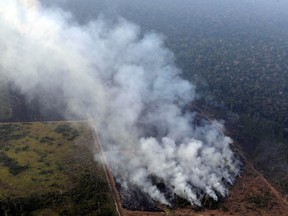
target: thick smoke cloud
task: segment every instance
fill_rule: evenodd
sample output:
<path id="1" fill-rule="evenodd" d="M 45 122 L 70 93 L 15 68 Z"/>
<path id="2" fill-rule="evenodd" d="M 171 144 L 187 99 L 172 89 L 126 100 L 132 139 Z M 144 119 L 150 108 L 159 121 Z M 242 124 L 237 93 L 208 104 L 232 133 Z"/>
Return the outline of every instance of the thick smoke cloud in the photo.
<path id="1" fill-rule="evenodd" d="M 43 7 L 36 1 L 2 0 L 0 4 L 0 69 L 2 74 L 30 98 L 42 98 L 43 106 L 52 106 L 57 102 L 65 104 L 67 118 L 71 113 L 85 118 L 88 114 L 92 116 L 114 175 L 125 190 L 135 187 L 147 194 L 154 200 L 169 205 L 167 197 L 155 184 L 155 178 L 165 184 L 168 190 L 188 200 L 194 205 L 200 205 L 200 198 L 205 193 L 217 200 L 218 195 L 226 196 L 228 192 L 224 182 L 233 183 L 239 171 L 239 162 L 235 159 L 229 146 L 232 140 L 222 134 L 223 126 L 220 122 L 205 123 L 198 125 L 194 123 L 194 114 L 187 112 L 186 106 L 195 98 L 195 86 L 180 77 L 181 71 L 175 67 L 173 54 L 163 45 L 163 40 L 159 35 L 152 33 L 140 36 L 139 28 L 126 20 L 120 19 L 115 23 L 108 22 L 100 18 L 85 25 L 77 24 L 69 13 L 59 9 L 48 9 Z"/>

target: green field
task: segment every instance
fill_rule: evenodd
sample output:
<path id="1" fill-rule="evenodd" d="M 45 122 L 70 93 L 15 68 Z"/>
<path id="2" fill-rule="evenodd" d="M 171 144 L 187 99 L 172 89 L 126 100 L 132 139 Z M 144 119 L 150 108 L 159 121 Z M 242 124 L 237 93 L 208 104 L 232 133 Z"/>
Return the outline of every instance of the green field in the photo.
<path id="1" fill-rule="evenodd" d="M 0 124 L 0 215 L 8 214 L 9 215 L 89 215 L 115 215 L 114 204 L 102 165 L 95 162 L 92 155 L 93 143 L 93 139 L 89 126 L 85 123 L 78 122 L 72 123 L 59 122 L 57 123 L 28 123 Z"/>

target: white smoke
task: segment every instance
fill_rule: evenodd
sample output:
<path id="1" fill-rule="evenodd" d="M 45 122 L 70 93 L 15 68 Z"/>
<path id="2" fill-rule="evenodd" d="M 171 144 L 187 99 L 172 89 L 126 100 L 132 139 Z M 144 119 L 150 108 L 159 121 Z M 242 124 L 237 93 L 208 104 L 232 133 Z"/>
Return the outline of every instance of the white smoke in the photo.
<path id="1" fill-rule="evenodd" d="M 218 195 L 226 196 L 228 192 L 224 182 L 233 183 L 239 171 L 239 162 L 235 159 L 229 146 L 232 140 L 222 134 L 223 126 L 218 122 L 207 123 L 200 126 L 193 124 L 194 115 L 185 111 L 185 106 L 195 98 L 194 86 L 180 77 L 180 71 L 175 67 L 173 54 L 164 46 L 162 38 L 153 32 L 140 37 L 140 28 L 122 18 L 116 23 L 110 23 L 100 18 L 94 21 L 82 26 L 73 21 L 71 14 L 59 9 L 51 9 L 43 8 L 37 1 L 11 0 L 2 0 L 0 4 L 0 71 L 24 93 L 31 98 L 40 97 L 45 102 L 44 106 L 52 106 L 57 101 L 66 104 L 65 114 L 73 113 L 83 117 L 90 113 L 93 118 L 114 175 L 123 187 L 138 187 L 142 192 L 147 194 L 154 200 L 169 205 L 169 201 L 153 182 L 150 177 L 159 179 L 174 193 L 188 200 L 194 205 L 201 205 L 200 197 L 207 194 L 217 201 Z"/>

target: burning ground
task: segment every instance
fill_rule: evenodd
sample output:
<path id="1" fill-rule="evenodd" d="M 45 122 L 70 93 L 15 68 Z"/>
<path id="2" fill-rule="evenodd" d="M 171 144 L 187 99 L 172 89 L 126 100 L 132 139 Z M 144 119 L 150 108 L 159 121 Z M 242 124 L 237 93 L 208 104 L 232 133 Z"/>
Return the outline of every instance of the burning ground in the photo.
<path id="1" fill-rule="evenodd" d="M 272 215 L 286 215 L 287 207 L 283 201 L 285 197 L 281 197 L 277 191 L 248 163 L 244 166 L 244 174 L 237 181 L 231 190 L 228 198 L 220 202 L 213 202 L 211 198 L 205 197 L 204 202 L 207 209 L 192 207 L 187 201 L 179 200 L 173 205 L 173 209 L 158 205 L 158 212 L 136 211 L 131 211 L 121 208 L 120 200 L 113 200 L 102 165 L 93 161 L 93 152 L 100 150 L 95 148 L 90 126 L 85 122 L 37 122 L 29 123 L 0 123 L 0 130 L 1 135 L 0 144 L 0 184 L 1 188 L 0 199 L 0 214 L 17 215 L 24 213 L 28 213 L 32 215 L 40 215 L 44 214 L 53 215 L 117 215 L 115 210 L 113 201 L 117 201 L 120 208 L 121 215 L 131 216 L 152 215 L 216 215 L 261 215 L 265 216 Z M 144 201 L 138 210 L 146 208 L 148 203 Z M 109 180 L 110 186 L 114 187 L 114 182 Z"/>
<path id="2" fill-rule="evenodd" d="M 219 122 L 201 121 L 199 125 L 195 123 L 195 114 L 186 108 L 196 98 L 195 86 L 181 78 L 181 72 L 174 64 L 174 56 L 165 46 L 162 36 L 155 33 L 141 35 L 139 27 L 121 18 L 114 22 L 101 18 L 82 25 L 76 22 L 70 13 L 57 8 L 50 9 L 43 7 L 38 1 L 5 0 L 0 3 L 0 70 L 2 75 L 30 100 L 37 99 L 41 107 L 65 108 L 64 113 L 67 118 L 76 115 L 83 118 L 89 113 L 93 119 L 114 176 L 123 191 L 131 192 L 138 191 L 146 195 L 151 202 L 157 202 L 170 206 L 175 196 L 188 200 L 192 206 L 201 206 L 202 197 L 208 196 L 215 200 L 228 195 L 228 185 L 233 185 L 240 169 L 240 163 L 230 148 L 232 140 L 223 134 L 223 125 Z M 160 188 L 165 184 L 165 192 Z M 129 154 L 120 154 L 128 150 Z"/>

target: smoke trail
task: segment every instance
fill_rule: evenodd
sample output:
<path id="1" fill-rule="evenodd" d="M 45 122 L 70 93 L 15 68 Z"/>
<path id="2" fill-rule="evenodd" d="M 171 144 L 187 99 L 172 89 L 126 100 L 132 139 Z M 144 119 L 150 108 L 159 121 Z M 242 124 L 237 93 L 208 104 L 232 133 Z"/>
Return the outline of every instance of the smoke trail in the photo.
<path id="1" fill-rule="evenodd" d="M 164 46 L 162 38 L 154 33 L 147 34 L 140 38 L 139 28 L 126 20 L 120 18 L 117 23 L 111 24 L 100 18 L 83 26 L 77 24 L 69 13 L 58 9 L 49 9 L 41 7 L 36 1 L 2 0 L 0 4 L 0 67 L 1 73 L 17 86 L 22 92 L 31 98 L 40 97 L 43 106 L 52 106 L 56 103 L 65 104 L 67 117 L 72 113 L 84 117 L 88 112 L 92 115 L 114 175 L 123 188 L 138 187 L 142 192 L 147 194 L 154 200 L 169 205 L 169 201 L 152 179 L 157 179 L 165 184 L 168 190 L 188 200 L 194 205 L 200 205 L 200 199 L 203 194 L 207 194 L 217 201 L 217 195 L 226 196 L 228 192 L 224 182 L 233 183 L 239 171 L 239 163 L 234 157 L 229 145 L 233 141 L 222 134 L 223 126 L 218 122 L 207 123 L 199 126 L 193 123 L 193 114 L 184 111 L 186 106 L 195 98 L 194 86 L 180 77 L 180 71 L 174 65 L 173 54 Z"/>

